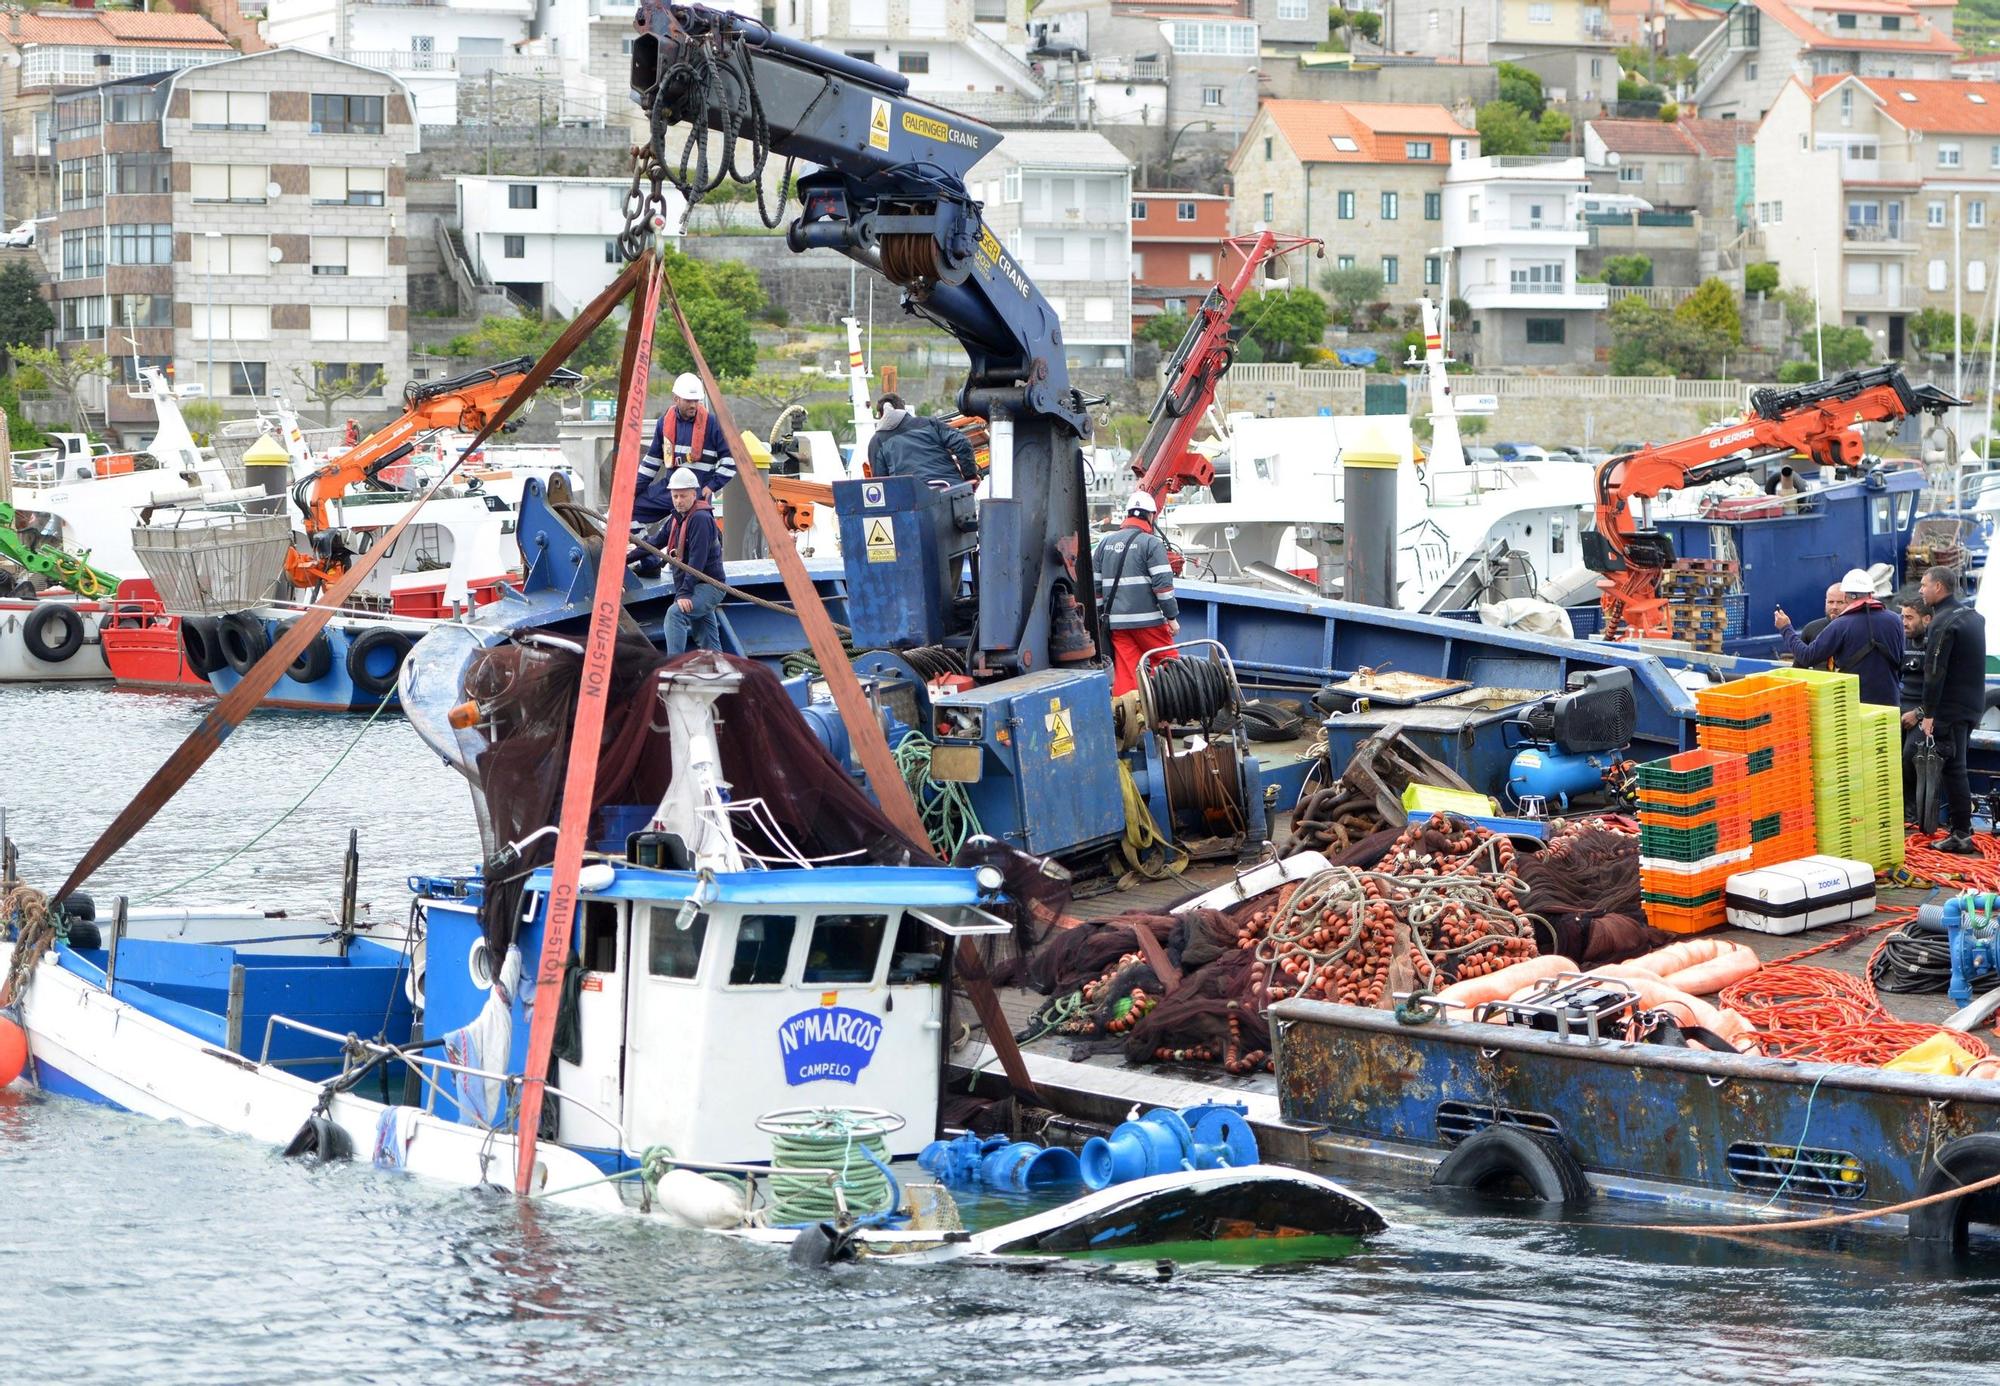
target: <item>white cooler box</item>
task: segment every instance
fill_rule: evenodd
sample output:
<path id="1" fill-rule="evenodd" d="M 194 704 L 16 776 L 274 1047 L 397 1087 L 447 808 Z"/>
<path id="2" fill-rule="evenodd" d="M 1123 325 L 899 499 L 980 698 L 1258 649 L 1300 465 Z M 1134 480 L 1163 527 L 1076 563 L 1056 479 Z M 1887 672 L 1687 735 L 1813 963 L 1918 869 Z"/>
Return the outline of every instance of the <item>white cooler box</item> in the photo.
<path id="1" fill-rule="evenodd" d="M 1822 854 L 1790 862 L 1734 874 L 1726 880 L 1726 917 L 1729 924 L 1771 934 L 1794 934 L 1819 925 L 1844 923 L 1868 917 L 1876 908 L 1875 871 L 1870 864 Z"/>

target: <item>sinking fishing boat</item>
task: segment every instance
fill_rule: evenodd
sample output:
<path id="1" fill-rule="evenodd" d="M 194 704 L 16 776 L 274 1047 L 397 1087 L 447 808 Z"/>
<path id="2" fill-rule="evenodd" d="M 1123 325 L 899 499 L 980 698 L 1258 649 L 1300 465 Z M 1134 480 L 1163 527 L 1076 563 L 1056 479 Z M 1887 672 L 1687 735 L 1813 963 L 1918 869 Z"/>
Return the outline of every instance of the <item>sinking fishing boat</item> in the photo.
<path id="1" fill-rule="evenodd" d="M 1001 872 L 992 866 L 925 866 L 818 746 L 775 678 L 754 665 L 699 654 L 667 667 L 642 654 L 618 718 L 635 754 L 615 799 L 646 798 L 665 775 L 659 801 L 604 809 L 583 879 L 577 968 L 547 982 L 523 976 L 522 954 L 540 952 L 553 884 L 548 867 L 416 881 L 416 927 L 396 942 L 336 930 L 330 947 L 293 948 L 126 937 L 61 939 L 40 919 L 0 950 L 37 1083 L 46 1090 L 265 1141 L 328 1162 L 352 1159 L 475 1187 L 507 1179 L 523 1149 L 515 1134 L 531 1026 L 556 1025 L 570 1033 L 550 1073 L 543 1139 L 531 1147 L 530 1196 L 791 1246 L 802 1259 L 944 1259 L 1091 1254 L 1270 1239 L 1312 1255 L 1384 1228 L 1379 1212 L 1335 1183 L 1307 1172 L 1260 1164 L 1168 1170 L 1088 1191 L 1061 1206 L 968 1228 L 949 1193 L 905 1162 L 938 1132 L 945 990 L 959 940 L 1008 931 Z M 576 662 L 571 652 L 528 643 L 483 649 L 470 638 L 442 640 L 408 676 L 416 725 L 475 786 L 484 831 L 502 835 L 549 811 Z M 494 860 L 531 861 L 553 828 L 496 847 Z M 751 793 L 760 764 L 783 800 Z M 476 708 L 464 713 L 449 675 L 460 674 Z"/>

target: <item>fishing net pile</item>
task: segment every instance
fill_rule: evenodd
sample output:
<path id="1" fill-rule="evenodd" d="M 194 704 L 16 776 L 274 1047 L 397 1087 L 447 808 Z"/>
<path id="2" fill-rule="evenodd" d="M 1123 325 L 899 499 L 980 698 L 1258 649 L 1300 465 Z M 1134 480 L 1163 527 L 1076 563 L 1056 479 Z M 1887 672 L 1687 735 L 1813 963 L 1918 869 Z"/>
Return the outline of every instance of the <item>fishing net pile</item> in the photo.
<path id="1" fill-rule="evenodd" d="M 1117 1045 L 1131 1062 L 1213 1062 L 1236 1074 L 1268 1067 L 1271 1037 L 1265 1010 L 1275 1001 L 1294 996 L 1371 1007 L 1391 1007 L 1397 994 L 1431 990 L 1549 952 L 1562 941 L 1592 965 L 1642 954 L 1668 938 L 1638 922 L 1637 838 L 1620 819 L 1553 823 L 1548 842 L 1512 838 L 1447 814 L 1354 840 L 1321 871 L 1223 910 L 1198 909 L 1169 914 L 1135 913 L 1053 929 L 995 980 L 1033 988 L 1049 998 L 1020 1034 L 1025 1041 L 1053 1034 L 1091 1045 Z M 1177 978 L 1163 978 L 1140 934 L 1146 934 Z"/>

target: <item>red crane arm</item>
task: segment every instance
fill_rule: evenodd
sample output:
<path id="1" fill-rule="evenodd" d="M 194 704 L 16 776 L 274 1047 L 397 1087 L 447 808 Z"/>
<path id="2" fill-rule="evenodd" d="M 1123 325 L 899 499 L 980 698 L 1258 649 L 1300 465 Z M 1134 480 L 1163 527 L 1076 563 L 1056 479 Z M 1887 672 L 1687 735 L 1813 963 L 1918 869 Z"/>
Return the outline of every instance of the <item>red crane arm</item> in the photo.
<path id="1" fill-rule="evenodd" d="M 1317 247 L 1324 258 L 1324 243 L 1316 238 L 1280 235 L 1265 231 L 1228 238 L 1223 245 L 1243 257 L 1239 270 L 1226 285 L 1218 283 L 1204 299 L 1165 370 L 1165 385 L 1152 410 L 1147 434 L 1132 462 L 1140 487 L 1160 502 L 1184 485 L 1206 485 L 1214 473 L 1209 460 L 1189 449 L 1196 431 L 1213 398 L 1217 384 L 1229 369 L 1235 352 L 1227 331 L 1234 311 L 1267 261 L 1307 247 Z"/>

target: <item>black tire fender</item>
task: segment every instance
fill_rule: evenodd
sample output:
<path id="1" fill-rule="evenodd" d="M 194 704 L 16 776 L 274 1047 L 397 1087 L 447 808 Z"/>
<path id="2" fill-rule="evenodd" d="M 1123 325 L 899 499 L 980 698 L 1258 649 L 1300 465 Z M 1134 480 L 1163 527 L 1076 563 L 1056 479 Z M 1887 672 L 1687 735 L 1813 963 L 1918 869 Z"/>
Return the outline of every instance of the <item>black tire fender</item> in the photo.
<path id="1" fill-rule="evenodd" d="M 270 648 L 270 636 L 264 619 L 248 611 L 233 613 L 221 619 L 217 632 L 220 651 L 228 666 L 239 675 L 244 675 L 260 661 Z"/>
<path id="2" fill-rule="evenodd" d="M 1487 1127 L 1464 1140 L 1441 1161 L 1430 1180 L 1434 1187 L 1452 1187 L 1480 1193 L 1507 1195 L 1516 1184 L 1524 1186 L 1533 1201 L 1555 1204 L 1588 1202 L 1593 1192 L 1581 1166 L 1565 1144 L 1557 1139 L 1508 1124 Z"/>
<path id="3" fill-rule="evenodd" d="M 383 626 L 371 626 L 351 637 L 345 663 L 349 677 L 358 690 L 379 697 L 387 693 L 395 686 L 402 663 L 412 647 L 410 638 L 400 630 Z M 395 650 L 393 667 L 386 676 L 372 672 L 368 666 L 369 655 L 375 650 L 384 646 Z"/>
<path id="4" fill-rule="evenodd" d="M 207 678 L 223 666 L 225 662 L 220 642 L 218 619 L 205 616 L 182 616 L 180 620 L 180 638 L 183 655 L 189 668 L 200 677 Z"/>
<path id="5" fill-rule="evenodd" d="M 323 1164 L 351 1160 L 354 1153 L 353 1144 L 345 1129 L 324 1113 L 316 1113 L 308 1117 L 284 1149 L 284 1158 L 300 1159 Z"/>
<path id="6" fill-rule="evenodd" d="M 1941 1147 L 1934 1158 L 1926 1163 L 1917 1190 L 1918 1197 L 1939 1194 L 2000 1174 L 2000 1132 L 1979 1132 L 1957 1138 Z M 1954 1251 L 1966 1250 L 1971 1223 L 1978 1222 L 2000 1227 L 2000 1188 L 1912 1209 L 1906 1220 L 1910 1240 L 1949 1244 Z"/>
<path id="7" fill-rule="evenodd" d="M 286 676 L 303 685 L 313 683 L 325 677 L 331 669 L 333 659 L 331 646 L 323 630 L 316 632 L 297 658 L 288 667 Z M 281 623 L 276 629 L 276 640 L 282 640 L 285 635 L 302 617 L 292 617 Z"/>
<path id="8" fill-rule="evenodd" d="M 42 602 L 31 611 L 23 626 L 23 640 L 29 654 L 46 663 L 55 664 L 67 661 L 81 649 L 85 638 L 84 623 L 79 613 L 69 604 L 57 602 Z"/>

